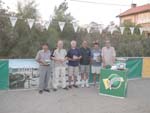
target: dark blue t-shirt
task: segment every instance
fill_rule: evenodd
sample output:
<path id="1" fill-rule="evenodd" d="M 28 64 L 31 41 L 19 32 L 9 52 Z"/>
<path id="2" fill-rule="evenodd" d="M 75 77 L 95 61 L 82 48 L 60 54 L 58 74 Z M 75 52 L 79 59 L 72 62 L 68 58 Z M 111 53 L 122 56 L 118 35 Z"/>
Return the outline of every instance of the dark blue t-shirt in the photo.
<path id="1" fill-rule="evenodd" d="M 75 56 L 80 57 L 81 55 L 80 50 L 76 48 L 74 49 L 70 49 L 67 53 L 67 57 L 72 59 L 74 55 Z M 79 65 L 79 61 L 73 61 L 69 60 L 68 65 L 71 66 L 78 66 Z"/>

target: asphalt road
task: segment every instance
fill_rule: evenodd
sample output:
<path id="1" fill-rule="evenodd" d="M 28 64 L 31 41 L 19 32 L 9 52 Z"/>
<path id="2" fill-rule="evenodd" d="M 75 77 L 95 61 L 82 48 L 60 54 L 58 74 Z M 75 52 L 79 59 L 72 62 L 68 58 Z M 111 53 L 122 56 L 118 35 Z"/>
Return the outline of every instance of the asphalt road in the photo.
<path id="1" fill-rule="evenodd" d="M 65 91 L 61 89 L 56 92 L 51 91 L 50 93 L 45 92 L 42 95 L 37 92 L 37 90 L 27 90 L 7 91 L 0 91 L 0 113 L 150 113 L 150 79 L 138 79 L 136 80 L 130 80 L 128 83 L 128 87 L 127 96 L 125 99 L 121 99 L 115 98 L 99 95 L 98 90 L 92 86 L 89 88 L 80 88 L 76 89 L 74 88 L 68 91 Z"/>

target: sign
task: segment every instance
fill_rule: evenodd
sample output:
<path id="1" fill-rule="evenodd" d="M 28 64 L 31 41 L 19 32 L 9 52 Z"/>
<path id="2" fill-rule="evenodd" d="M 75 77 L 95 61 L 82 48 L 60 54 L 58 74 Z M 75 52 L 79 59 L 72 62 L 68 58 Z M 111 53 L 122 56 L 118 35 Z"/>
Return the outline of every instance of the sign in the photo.
<path id="1" fill-rule="evenodd" d="M 78 27 L 77 23 L 73 22 L 72 24 L 75 32 L 77 32 Z"/>
<path id="2" fill-rule="evenodd" d="M 17 21 L 17 17 L 16 17 L 10 16 L 12 17 L 9 17 L 12 27 L 14 27 L 15 26 Z"/>
<path id="3" fill-rule="evenodd" d="M 142 74 L 143 78 L 150 78 L 150 58 L 146 57 L 144 58 L 143 59 L 143 69 Z"/>
<path id="4" fill-rule="evenodd" d="M 27 19 L 28 24 L 30 29 L 31 29 L 35 21 L 35 19 Z"/>
<path id="5" fill-rule="evenodd" d="M 39 83 L 39 75 L 38 70 L 39 64 L 33 59 L 10 59 L 9 62 L 9 88 L 12 89 L 22 89 L 33 88 L 37 88 Z"/>
<path id="6" fill-rule="evenodd" d="M 65 22 L 58 22 L 61 32 L 63 31 L 65 24 Z"/>
<path id="7" fill-rule="evenodd" d="M 130 27 L 131 34 L 133 35 L 134 31 L 134 27 Z"/>
<path id="8" fill-rule="evenodd" d="M 89 27 L 87 27 L 87 32 L 90 33 L 91 28 Z"/>
<path id="9" fill-rule="evenodd" d="M 127 70 L 122 71 L 116 70 L 105 69 L 101 69 L 100 85 L 100 94 L 105 95 L 116 97 L 123 98 L 126 96 L 127 86 Z"/>
<path id="10" fill-rule="evenodd" d="M 139 28 L 141 36 L 143 33 L 144 29 L 143 28 Z"/>
<path id="11" fill-rule="evenodd" d="M 126 27 L 120 27 L 121 34 L 123 35 L 125 28 Z"/>

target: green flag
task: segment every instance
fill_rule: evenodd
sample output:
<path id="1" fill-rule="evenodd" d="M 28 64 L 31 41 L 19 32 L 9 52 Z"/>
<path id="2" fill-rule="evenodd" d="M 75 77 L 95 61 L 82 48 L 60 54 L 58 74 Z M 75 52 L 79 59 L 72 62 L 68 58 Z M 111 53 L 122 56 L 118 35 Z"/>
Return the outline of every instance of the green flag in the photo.
<path id="1" fill-rule="evenodd" d="M 9 71 L 8 66 L 8 61 L 6 60 L 0 60 L 0 90 L 7 89 L 9 88 L 9 84 L 8 86 L 9 82 L 7 81 L 9 81 L 8 74 L 8 69 Z"/>
<path id="2" fill-rule="evenodd" d="M 129 80 L 131 78 L 141 78 L 142 74 L 142 69 L 143 59 L 141 58 L 129 58 L 126 62 L 126 66 L 128 69 L 128 76 Z"/>
<path id="3" fill-rule="evenodd" d="M 100 94 L 108 95 L 111 96 L 120 97 L 124 97 L 126 96 L 127 82 L 127 70 L 122 71 L 116 70 L 105 69 L 101 69 L 100 85 Z"/>

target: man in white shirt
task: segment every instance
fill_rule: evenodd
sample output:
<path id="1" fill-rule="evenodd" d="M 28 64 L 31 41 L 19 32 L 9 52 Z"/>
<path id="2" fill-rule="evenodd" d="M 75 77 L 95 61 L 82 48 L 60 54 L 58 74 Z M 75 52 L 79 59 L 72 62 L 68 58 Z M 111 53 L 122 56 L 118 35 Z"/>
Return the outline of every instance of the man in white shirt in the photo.
<path id="1" fill-rule="evenodd" d="M 57 91 L 59 83 L 59 78 L 61 79 L 61 83 L 62 83 L 61 87 L 66 90 L 68 90 L 67 86 L 66 85 L 66 62 L 67 58 L 66 57 L 67 53 L 65 49 L 63 49 L 63 41 L 61 40 L 60 39 L 57 43 L 57 49 L 55 49 L 53 55 L 52 59 L 54 60 L 55 65 L 54 69 L 53 84 L 54 91 Z"/>
<path id="2" fill-rule="evenodd" d="M 106 67 L 108 65 L 112 66 L 115 62 L 116 55 L 116 51 L 115 51 L 114 47 L 112 47 L 109 40 L 106 40 L 105 43 L 105 47 L 102 48 L 102 55 L 103 67 Z"/>

